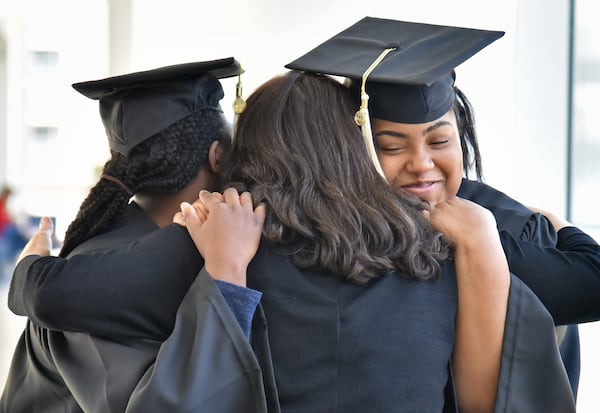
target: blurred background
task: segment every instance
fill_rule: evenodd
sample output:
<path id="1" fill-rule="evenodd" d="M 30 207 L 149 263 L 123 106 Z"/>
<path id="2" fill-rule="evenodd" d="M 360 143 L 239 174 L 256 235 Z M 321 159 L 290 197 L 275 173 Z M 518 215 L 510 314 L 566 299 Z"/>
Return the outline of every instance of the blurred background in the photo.
<path id="1" fill-rule="evenodd" d="M 177 0 L 0 0 L 0 186 L 11 188 L 4 202 L 16 231 L 0 252 L 0 334 L 0 386 L 4 383 L 12 352 L 25 320 L 7 311 L 6 296 L 15 254 L 34 229 L 41 214 L 55 218 L 57 245 L 109 154 L 96 103 L 73 91 L 71 83 L 173 64 L 233 56 L 244 65 L 243 84 L 246 97 L 259 84 L 284 71 L 284 65 L 365 16 L 506 31 L 506 35 L 457 68 L 457 84 L 474 104 L 486 182 L 528 205 L 560 213 L 600 241 L 600 137 L 596 124 L 600 111 L 596 98 L 600 93 L 600 5 L 594 0 L 499 0 L 482 2 L 477 0 L 422 0 L 418 2 L 403 0 L 303 0 L 223 0 L 217 1 Z M 582 346 L 582 370 L 577 410 L 582 413 L 599 412 L 600 400 L 596 387 L 600 376 L 600 328 L 597 322 L 580 326 Z M 222 81 L 227 93 L 222 105 L 232 119 L 229 103 L 234 101 L 236 78 Z"/>

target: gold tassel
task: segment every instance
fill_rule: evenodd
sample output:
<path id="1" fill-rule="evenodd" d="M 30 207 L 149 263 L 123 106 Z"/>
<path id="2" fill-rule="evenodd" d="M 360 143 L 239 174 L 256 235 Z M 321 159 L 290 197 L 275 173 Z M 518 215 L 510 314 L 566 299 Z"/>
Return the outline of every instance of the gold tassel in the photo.
<path id="1" fill-rule="evenodd" d="M 378 173 L 385 179 L 386 179 L 384 172 L 377 156 L 373 140 L 368 109 L 368 103 L 369 97 L 366 91 L 366 82 L 369 75 L 385 57 L 390 52 L 397 48 L 386 48 L 362 75 L 361 92 L 361 104 L 359 109 L 355 114 L 354 119 L 356 124 L 361 127 L 361 131 L 370 157 Z"/>

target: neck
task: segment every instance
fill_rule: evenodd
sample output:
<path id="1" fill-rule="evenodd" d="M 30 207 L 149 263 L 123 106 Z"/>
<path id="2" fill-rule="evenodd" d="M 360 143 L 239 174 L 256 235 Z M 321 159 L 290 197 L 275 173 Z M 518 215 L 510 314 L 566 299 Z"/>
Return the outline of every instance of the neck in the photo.
<path id="1" fill-rule="evenodd" d="M 160 228 L 170 225 L 173 221 L 173 216 L 180 211 L 180 204 L 183 202 L 193 203 L 198 198 L 200 190 L 205 189 L 211 191 L 215 190 L 215 179 L 214 175 L 203 167 L 199 172 L 196 177 L 181 190 L 177 192 L 169 194 L 153 195 L 136 194 L 134 200 L 140 207 L 152 220 Z"/>

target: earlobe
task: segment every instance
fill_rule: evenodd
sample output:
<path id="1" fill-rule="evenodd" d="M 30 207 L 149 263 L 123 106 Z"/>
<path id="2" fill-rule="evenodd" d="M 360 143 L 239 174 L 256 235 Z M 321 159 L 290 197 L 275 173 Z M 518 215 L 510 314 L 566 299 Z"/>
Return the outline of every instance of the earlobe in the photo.
<path id="1" fill-rule="evenodd" d="M 220 162 L 222 158 L 222 149 L 219 143 L 220 142 L 216 140 L 211 143 L 209 150 L 208 160 L 212 172 L 217 173 L 220 166 Z"/>

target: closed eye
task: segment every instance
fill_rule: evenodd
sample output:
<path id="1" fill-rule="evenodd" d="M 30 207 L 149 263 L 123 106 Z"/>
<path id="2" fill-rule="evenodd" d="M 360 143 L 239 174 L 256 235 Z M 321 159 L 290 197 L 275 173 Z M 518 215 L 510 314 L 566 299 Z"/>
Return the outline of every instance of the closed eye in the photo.
<path id="1" fill-rule="evenodd" d="M 385 153 L 396 153 L 405 150 L 405 148 L 403 147 L 387 147 L 377 146 L 377 150 L 378 150 Z"/>
<path id="2" fill-rule="evenodd" d="M 446 140 L 442 140 L 436 141 L 429 143 L 432 145 L 434 145 L 438 146 L 443 145 L 449 142 L 449 141 L 447 138 Z"/>

